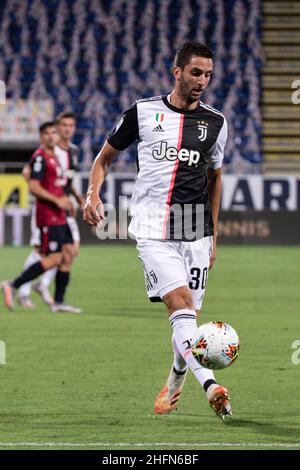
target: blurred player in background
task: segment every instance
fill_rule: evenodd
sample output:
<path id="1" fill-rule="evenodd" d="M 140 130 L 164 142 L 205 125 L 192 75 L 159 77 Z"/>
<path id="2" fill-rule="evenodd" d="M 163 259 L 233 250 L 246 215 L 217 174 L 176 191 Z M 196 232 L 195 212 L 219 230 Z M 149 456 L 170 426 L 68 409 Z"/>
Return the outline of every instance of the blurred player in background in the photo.
<path id="1" fill-rule="evenodd" d="M 65 185 L 64 189 L 66 195 L 73 195 L 77 202 L 81 209 L 84 203 L 84 198 L 78 194 L 74 186 L 73 181 L 75 174 L 77 170 L 79 150 L 77 146 L 72 143 L 72 139 L 74 135 L 76 123 L 75 115 L 70 112 L 63 112 L 58 115 L 56 119 L 56 124 L 58 135 L 58 141 L 55 147 L 55 154 L 62 169 L 65 180 Z M 57 269 L 53 268 L 45 272 L 37 283 L 33 284 L 33 288 L 42 298 L 48 305 L 54 305 L 54 300 L 49 290 L 49 286 L 55 277 Z M 32 213 L 31 232 L 32 234 L 30 243 L 34 248 L 25 261 L 24 268 L 27 268 L 39 260 L 40 256 L 39 250 L 40 242 L 40 232 L 35 222 L 35 206 L 33 203 Z M 72 235 L 73 243 L 67 246 L 69 258 L 73 259 L 79 253 L 80 239 L 80 234 L 76 218 L 69 213 L 67 216 L 67 222 L 70 228 Z M 31 289 L 31 283 L 26 283 L 19 289 L 18 298 L 20 305 L 26 308 L 33 308 L 34 306 L 30 297 Z M 24 178 L 28 181 L 30 177 L 30 168 L 27 164 L 23 171 Z"/>
<path id="2" fill-rule="evenodd" d="M 202 306 L 208 271 L 213 266 L 216 255 L 217 226 L 221 191 L 221 169 L 227 136 L 227 124 L 223 114 L 200 101 L 200 97 L 209 83 L 213 68 L 212 51 L 200 43 L 188 42 L 179 49 L 176 55 L 173 70 L 175 85 L 172 93 L 138 101 L 125 111 L 121 119 L 96 158 L 92 169 L 84 214 L 85 220 L 91 225 L 98 225 L 104 217 L 104 211 L 99 192 L 109 166 L 117 154 L 138 139 L 138 176 L 131 204 L 133 216 L 128 231 L 136 237 L 139 256 L 144 266 L 146 285 L 150 301 L 162 300 L 167 308 L 173 332 L 172 342 L 174 354 L 174 361 L 167 382 L 155 399 L 155 413 L 168 413 L 176 408 L 189 367 L 206 393 L 210 405 L 221 419 L 231 412 L 228 391 L 217 383 L 212 371 L 201 366 L 194 356 L 192 350 L 192 341 L 198 339 L 197 316 Z M 179 229 L 182 222 L 182 213 L 177 220 L 172 209 L 176 205 L 185 210 L 189 207 L 194 238 L 186 237 L 185 229 Z"/>
<path id="3" fill-rule="evenodd" d="M 14 307 L 14 292 L 26 283 L 30 282 L 45 272 L 55 267 L 57 271 L 55 281 L 55 295 L 52 312 L 60 312 L 80 313 L 81 310 L 64 303 L 65 292 L 69 283 L 72 260 L 70 253 L 73 242 L 72 234 L 67 223 L 67 211 L 75 212 L 69 197 L 65 193 L 64 188 L 66 184 L 64 175 L 55 153 L 55 147 L 58 141 L 56 122 L 46 122 L 40 128 L 41 145 L 34 153 L 30 163 L 29 189 L 36 198 L 36 224 L 40 232 L 40 258 L 28 267 L 16 278 L 12 282 L 6 281 L 1 284 L 5 304 L 11 311 Z"/>

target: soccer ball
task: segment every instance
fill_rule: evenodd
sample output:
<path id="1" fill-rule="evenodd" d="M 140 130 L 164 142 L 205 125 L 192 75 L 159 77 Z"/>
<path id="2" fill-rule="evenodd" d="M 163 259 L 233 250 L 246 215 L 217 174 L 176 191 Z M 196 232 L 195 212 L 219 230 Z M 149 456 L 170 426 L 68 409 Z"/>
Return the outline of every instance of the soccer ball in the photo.
<path id="1" fill-rule="evenodd" d="M 229 325 L 223 322 L 216 321 L 201 325 L 198 329 L 198 334 L 196 339 L 192 345 L 192 351 L 194 356 L 201 365 L 209 369 L 213 369 L 214 370 L 227 368 L 229 366 L 235 361 L 239 354 L 239 349 L 240 343 L 238 335 L 234 329 Z"/>

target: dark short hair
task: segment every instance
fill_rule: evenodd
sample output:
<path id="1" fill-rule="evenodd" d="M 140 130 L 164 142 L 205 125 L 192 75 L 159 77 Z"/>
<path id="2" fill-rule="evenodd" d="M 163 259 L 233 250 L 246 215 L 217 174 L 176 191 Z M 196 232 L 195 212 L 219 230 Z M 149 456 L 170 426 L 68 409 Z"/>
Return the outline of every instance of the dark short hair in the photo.
<path id="1" fill-rule="evenodd" d="M 42 123 L 39 128 L 39 133 L 41 134 L 47 130 L 47 129 L 51 127 L 55 127 L 56 125 L 57 124 L 53 121 L 49 121 Z"/>
<path id="2" fill-rule="evenodd" d="M 66 112 L 62 112 L 57 115 L 55 120 L 56 124 L 58 124 L 60 123 L 62 119 L 66 118 L 70 118 L 76 121 L 76 117 L 75 113 L 74 113 L 70 111 L 64 111 Z"/>
<path id="3" fill-rule="evenodd" d="M 192 42 L 190 41 L 183 44 L 178 50 L 175 56 L 174 65 L 182 69 L 190 62 L 191 56 L 195 55 L 201 57 L 213 59 L 213 54 L 210 48 L 203 44 L 196 42 Z"/>

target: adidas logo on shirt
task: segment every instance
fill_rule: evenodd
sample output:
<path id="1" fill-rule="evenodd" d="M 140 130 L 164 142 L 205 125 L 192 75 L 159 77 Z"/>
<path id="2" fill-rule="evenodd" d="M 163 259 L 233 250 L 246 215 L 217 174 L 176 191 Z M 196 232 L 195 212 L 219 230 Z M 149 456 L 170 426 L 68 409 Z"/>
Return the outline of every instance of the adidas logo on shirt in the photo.
<path id="1" fill-rule="evenodd" d="M 164 132 L 164 130 L 160 124 L 158 125 L 151 131 L 156 132 Z"/>

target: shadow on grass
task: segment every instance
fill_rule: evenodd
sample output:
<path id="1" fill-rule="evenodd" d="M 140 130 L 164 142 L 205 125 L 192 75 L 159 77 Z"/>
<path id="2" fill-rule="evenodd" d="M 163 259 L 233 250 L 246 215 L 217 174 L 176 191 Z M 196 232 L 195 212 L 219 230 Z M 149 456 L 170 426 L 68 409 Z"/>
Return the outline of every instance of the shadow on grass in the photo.
<path id="1" fill-rule="evenodd" d="M 153 309 L 142 307 L 139 308 L 135 307 L 128 309 L 121 306 L 120 309 L 116 309 L 108 308 L 101 311 L 101 307 L 98 311 L 94 308 L 89 310 L 89 315 L 96 315 L 104 317 L 114 317 L 131 318 L 135 318 L 152 321 L 154 318 L 157 319 L 164 318 L 167 323 L 168 318 L 166 313 L 164 309 L 157 311 Z"/>
<path id="2" fill-rule="evenodd" d="M 300 442 L 300 436 L 299 429 L 291 427 L 279 425 L 269 422 L 271 423 L 262 422 L 254 420 L 240 419 L 230 419 L 225 422 L 226 427 L 233 428 L 247 428 L 254 429 L 258 434 L 271 436 L 278 437 L 283 437 L 287 438 L 296 442 Z"/>

